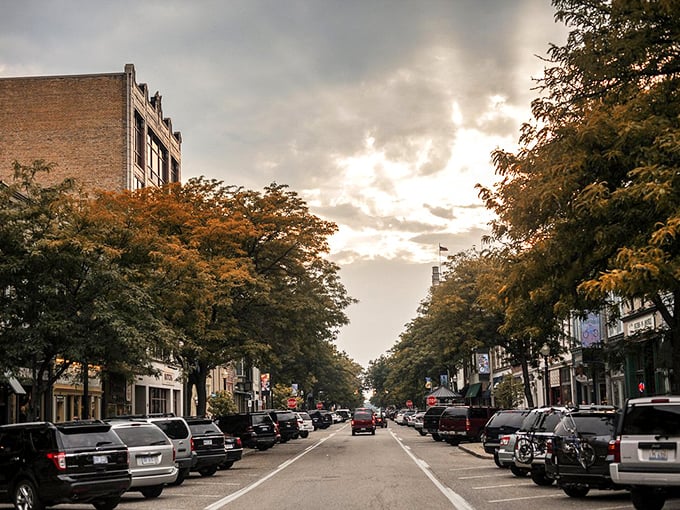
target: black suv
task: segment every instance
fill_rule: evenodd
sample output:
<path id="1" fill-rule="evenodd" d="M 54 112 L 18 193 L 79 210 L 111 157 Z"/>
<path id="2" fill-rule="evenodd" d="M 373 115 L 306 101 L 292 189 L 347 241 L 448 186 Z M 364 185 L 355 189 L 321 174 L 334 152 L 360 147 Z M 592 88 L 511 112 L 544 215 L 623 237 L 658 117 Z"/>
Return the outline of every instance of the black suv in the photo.
<path id="1" fill-rule="evenodd" d="M 107 423 L 96 420 L 56 423 L 36 422 L 0 426 L 0 500 L 13 503 L 15 507 L 27 510 L 37 510 L 60 503 L 90 503 L 99 510 L 113 509 L 117 506 L 123 493 L 130 487 L 131 479 L 128 462 L 128 449 Z"/>
<path id="2" fill-rule="evenodd" d="M 295 439 L 299 437 L 299 428 L 296 414 L 289 410 L 274 410 L 270 409 L 265 411 L 269 414 L 272 420 L 278 425 L 280 436 L 280 441 L 284 443 L 291 439 Z"/>
<path id="3" fill-rule="evenodd" d="M 195 453 L 194 461 L 191 467 L 191 471 L 197 471 L 202 476 L 211 476 L 215 474 L 219 466 L 226 462 L 225 438 L 223 433 L 211 418 L 197 417 L 183 417 L 190 428 L 193 440 L 193 449 Z"/>
<path id="4" fill-rule="evenodd" d="M 324 429 L 330 427 L 333 423 L 332 416 L 330 412 L 326 410 L 321 410 L 316 409 L 308 411 L 308 413 L 312 419 L 315 430 L 318 429 Z"/>
<path id="5" fill-rule="evenodd" d="M 515 433 L 520 427 L 525 417 L 529 414 L 530 410 L 526 409 L 510 409 L 508 410 L 500 410 L 495 413 L 486 424 L 482 436 L 482 441 L 485 452 L 493 455 L 494 461 L 498 467 L 506 467 L 501 464 L 498 457 L 498 450 L 502 436 Z"/>
<path id="6" fill-rule="evenodd" d="M 546 474 L 557 481 L 558 485 L 569 497 L 584 498 L 590 489 L 623 489 L 612 482 L 609 471 L 609 447 L 614 435 L 618 415 L 614 407 L 593 406 L 585 408 L 581 407 L 566 413 L 554 430 L 545 461 Z"/>
<path id="7" fill-rule="evenodd" d="M 215 423 L 223 433 L 240 438 L 243 446 L 250 448 L 256 448 L 262 451 L 274 446 L 277 440 L 276 435 L 275 425 L 268 413 L 260 412 L 254 412 L 252 413 L 240 413 L 220 416 L 215 419 Z"/>
<path id="8" fill-rule="evenodd" d="M 447 407 L 448 406 L 433 406 L 428 408 L 423 417 L 423 431 L 431 434 L 433 440 L 438 441 L 442 441 L 443 438 L 438 434 L 439 420 L 442 414 Z"/>

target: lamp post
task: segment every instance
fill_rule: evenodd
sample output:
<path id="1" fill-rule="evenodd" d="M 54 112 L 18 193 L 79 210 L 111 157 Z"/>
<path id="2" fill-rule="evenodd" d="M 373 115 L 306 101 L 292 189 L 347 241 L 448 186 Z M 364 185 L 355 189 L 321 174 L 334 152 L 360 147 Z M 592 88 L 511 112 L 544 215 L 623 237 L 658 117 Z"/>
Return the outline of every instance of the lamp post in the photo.
<path id="1" fill-rule="evenodd" d="M 548 357 L 550 353 L 550 347 L 546 344 L 542 344 L 544 345 L 540 348 L 540 352 L 544 359 L 544 373 L 545 395 L 545 399 L 546 405 L 551 405 L 550 391 L 549 380 L 549 376 Z"/>

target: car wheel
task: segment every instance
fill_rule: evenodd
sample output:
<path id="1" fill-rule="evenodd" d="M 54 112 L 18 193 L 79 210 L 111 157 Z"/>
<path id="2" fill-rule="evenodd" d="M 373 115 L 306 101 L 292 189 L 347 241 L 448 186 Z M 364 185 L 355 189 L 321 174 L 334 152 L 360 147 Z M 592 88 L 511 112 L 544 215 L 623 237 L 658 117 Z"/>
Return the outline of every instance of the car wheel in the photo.
<path id="1" fill-rule="evenodd" d="M 41 510 L 45 508 L 39 497 L 34 484 L 29 479 L 22 479 L 15 485 L 13 493 L 13 501 L 14 505 L 17 510 Z"/>
<path id="2" fill-rule="evenodd" d="M 96 510 L 112 510 L 117 507 L 121 499 L 120 497 L 112 497 L 93 502 L 93 505 Z"/>
<path id="3" fill-rule="evenodd" d="M 497 466 L 497 467 L 501 468 L 505 467 L 500 463 L 499 455 L 498 457 L 498 452 L 495 451 L 493 454 L 493 458 L 494 462 Z"/>
<path id="4" fill-rule="evenodd" d="M 356 431 L 354 430 L 352 430 L 352 435 L 355 436 L 356 435 Z"/>
<path id="5" fill-rule="evenodd" d="M 588 486 L 580 484 L 569 484 L 561 487 L 565 494 L 573 498 L 582 498 L 586 496 L 590 490 Z"/>
<path id="6" fill-rule="evenodd" d="M 267 449 L 269 447 L 266 445 L 258 445 L 257 448 L 259 451 L 263 451 Z"/>
<path id="7" fill-rule="evenodd" d="M 229 469 L 233 466 L 234 462 L 235 461 L 226 461 L 220 465 L 220 469 L 225 469 L 223 470 Z"/>
<path id="8" fill-rule="evenodd" d="M 513 475 L 520 478 L 525 477 L 529 474 L 529 470 L 524 468 L 521 468 L 513 464 L 511 466 L 510 464 L 510 469 Z"/>
<path id="9" fill-rule="evenodd" d="M 155 486 L 147 487 L 140 489 L 141 494 L 147 499 L 151 499 L 156 498 L 160 496 L 163 490 L 163 486 L 161 485 L 159 486 Z"/>
<path id="10" fill-rule="evenodd" d="M 549 486 L 553 484 L 554 480 L 550 478 L 541 470 L 531 470 L 531 478 L 533 482 L 537 485 L 542 486 Z"/>
<path id="11" fill-rule="evenodd" d="M 421 430 L 419 430 L 419 432 L 421 436 L 425 436 L 426 434 L 427 433 Z"/>
<path id="12" fill-rule="evenodd" d="M 217 466 L 211 466 L 209 467 L 203 468 L 199 470 L 199 474 L 203 477 L 207 477 L 212 476 L 216 473 L 217 469 Z"/>
<path id="13" fill-rule="evenodd" d="M 300 433 L 300 437 L 305 438 L 307 438 L 309 436 L 309 432 L 307 431 L 301 431 Z"/>
<path id="14" fill-rule="evenodd" d="M 178 473 L 177 477 L 175 481 L 169 484 L 171 486 L 180 486 L 184 481 L 189 474 L 190 473 L 190 469 L 183 469 L 178 471 Z"/>
<path id="15" fill-rule="evenodd" d="M 631 488 L 631 501 L 636 510 L 661 510 L 665 503 L 665 494 L 657 490 L 646 488 Z"/>
<path id="16" fill-rule="evenodd" d="M 432 435 L 432 439 L 435 441 L 439 442 L 442 441 L 443 438 L 438 434 L 437 433 L 433 433 Z"/>
<path id="17" fill-rule="evenodd" d="M 372 435 L 375 435 L 375 431 L 376 432 L 374 428 L 371 432 Z"/>

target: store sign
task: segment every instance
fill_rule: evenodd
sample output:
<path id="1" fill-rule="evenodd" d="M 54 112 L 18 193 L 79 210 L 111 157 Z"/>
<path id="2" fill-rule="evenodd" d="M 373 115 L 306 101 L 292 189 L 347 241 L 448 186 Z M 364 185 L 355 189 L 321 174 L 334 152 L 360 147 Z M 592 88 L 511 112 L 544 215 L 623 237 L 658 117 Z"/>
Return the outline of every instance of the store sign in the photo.
<path id="1" fill-rule="evenodd" d="M 632 336 L 637 335 L 642 333 L 645 331 L 654 329 L 655 326 L 654 322 L 654 315 L 651 314 L 646 316 L 638 318 L 639 319 L 626 323 L 627 331 L 627 335 Z"/>

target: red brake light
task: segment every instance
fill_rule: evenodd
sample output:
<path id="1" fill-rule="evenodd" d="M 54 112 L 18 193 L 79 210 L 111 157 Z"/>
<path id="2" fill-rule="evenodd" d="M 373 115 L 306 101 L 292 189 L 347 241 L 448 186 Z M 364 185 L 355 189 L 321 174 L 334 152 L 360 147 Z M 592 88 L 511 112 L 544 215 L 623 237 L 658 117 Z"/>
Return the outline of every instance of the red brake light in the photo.
<path id="1" fill-rule="evenodd" d="M 655 404 L 658 403 L 668 403 L 671 401 L 667 398 L 655 398 L 650 400 L 650 402 Z"/>
<path id="2" fill-rule="evenodd" d="M 172 450 L 173 458 L 173 463 L 176 459 L 176 451 L 174 447 L 174 445 Z"/>
<path id="3" fill-rule="evenodd" d="M 553 453 L 553 446 L 552 439 L 547 439 L 546 442 L 546 455 L 550 455 L 550 457 Z"/>
<path id="4" fill-rule="evenodd" d="M 620 438 L 615 440 L 610 440 L 608 444 L 607 455 L 607 460 L 613 462 L 617 462 L 617 463 L 621 461 L 620 448 Z"/>
<path id="5" fill-rule="evenodd" d="M 506 435 L 507 436 L 502 436 L 500 439 L 500 445 L 508 445 L 510 440 L 510 436 Z"/>
<path id="6" fill-rule="evenodd" d="M 236 443 L 239 448 L 243 447 L 242 446 L 242 443 L 240 438 L 238 436 L 236 439 Z"/>
<path id="7" fill-rule="evenodd" d="M 47 458 L 51 460 L 59 471 L 66 471 L 66 456 L 65 452 L 51 452 L 47 454 Z"/>
<path id="8" fill-rule="evenodd" d="M 193 436 L 190 440 L 190 448 L 192 452 L 195 451 L 195 446 Z"/>
<path id="9" fill-rule="evenodd" d="M 466 418 L 465 427 L 467 432 L 469 432 L 471 429 L 471 423 L 469 418 Z"/>

